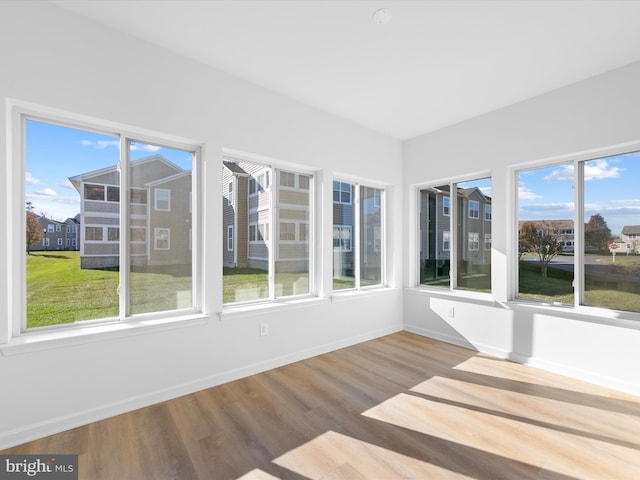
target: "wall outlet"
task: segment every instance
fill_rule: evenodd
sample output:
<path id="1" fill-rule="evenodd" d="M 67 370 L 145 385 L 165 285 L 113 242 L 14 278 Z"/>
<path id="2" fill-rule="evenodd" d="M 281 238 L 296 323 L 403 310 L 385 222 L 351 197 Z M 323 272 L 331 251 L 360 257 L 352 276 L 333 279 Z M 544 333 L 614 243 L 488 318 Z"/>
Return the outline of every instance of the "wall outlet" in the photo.
<path id="1" fill-rule="evenodd" d="M 455 308 L 451 306 L 447 308 L 447 316 L 450 317 L 454 317 L 455 315 Z"/>
<path id="2" fill-rule="evenodd" d="M 261 323 L 259 326 L 259 332 L 260 336 L 264 336 L 268 335 L 269 331 L 268 324 L 266 323 Z"/>

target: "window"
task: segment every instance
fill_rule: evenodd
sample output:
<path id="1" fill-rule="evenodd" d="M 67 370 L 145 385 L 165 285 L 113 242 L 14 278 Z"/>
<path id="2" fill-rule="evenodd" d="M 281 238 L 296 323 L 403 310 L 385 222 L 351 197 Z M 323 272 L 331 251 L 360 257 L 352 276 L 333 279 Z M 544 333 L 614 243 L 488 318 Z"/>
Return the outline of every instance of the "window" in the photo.
<path id="1" fill-rule="evenodd" d="M 159 250 L 170 250 L 170 228 L 154 228 L 154 249 Z"/>
<path id="2" fill-rule="evenodd" d="M 155 200 L 155 210 L 160 211 L 170 211 L 171 209 L 170 201 L 171 195 L 171 190 L 157 188 L 154 190 Z"/>
<path id="3" fill-rule="evenodd" d="M 139 188 L 132 188 L 130 194 L 130 200 L 131 204 L 147 205 L 147 190 Z"/>
<path id="4" fill-rule="evenodd" d="M 228 205 L 233 205 L 233 182 L 229 182 L 228 185 L 228 195 L 227 199 L 228 201 Z"/>
<path id="5" fill-rule="evenodd" d="M 280 186 L 285 187 L 295 188 L 295 179 L 296 175 L 292 173 L 288 172 L 282 172 L 280 176 Z"/>
<path id="6" fill-rule="evenodd" d="M 343 252 L 352 252 L 352 225 L 333 225 L 333 245 L 334 251 Z"/>
<path id="7" fill-rule="evenodd" d="M 114 202 L 120 202 L 120 191 L 119 187 L 115 186 L 107 186 L 107 201 Z"/>
<path id="8" fill-rule="evenodd" d="M 333 245 L 334 249 L 333 290 L 383 285 L 383 212 L 381 199 L 383 190 L 378 188 L 338 181 L 334 181 L 333 186 L 334 197 L 333 214 Z M 352 238 L 356 231 L 356 239 Z"/>
<path id="9" fill-rule="evenodd" d="M 469 203 L 469 218 L 475 219 L 479 218 L 479 203 L 478 201 L 470 200 Z"/>
<path id="10" fill-rule="evenodd" d="M 491 200 L 491 178 L 481 179 L 422 188 L 418 191 L 419 214 L 419 284 L 431 287 L 486 292 L 491 292 L 491 249 L 486 247 L 486 240 L 491 237 L 491 221 L 485 217 L 487 221 L 479 222 L 481 208 L 486 212 Z M 481 243 L 481 237 L 485 242 Z"/>
<path id="11" fill-rule="evenodd" d="M 343 182 L 333 181 L 333 203 L 349 204 L 353 203 L 352 202 L 353 188 L 351 184 Z"/>
<path id="12" fill-rule="evenodd" d="M 295 223 L 280 222 L 280 240 L 285 241 L 293 241 L 296 239 L 295 232 Z"/>
<path id="13" fill-rule="evenodd" d="M 85 229 L 85 241 L 103 241 L 103 227 L 87 226 Z"/>
<path id="14" fill-rule="evenodd" d="M 54 233 L 55 229 L 55 226 L 52 224 L 48 224 L 47 227 L 47 233 Z"/>
<path id="15" fill-rule="evenodd" d="M 188 145 L 169 146 L 161 142 L 149 144 L 127 136 L 112 123 L 103 131 L 99 121 L 86 126 L 72 126 L 75 120 L 67 119 L 60 123 L 15 108 L 21 119 L 25 148 L 20 153 L 25 163 L 26 179 L 39 179 L 40 187 L 22 179 L 26 199 L 33 201 L 35 209 L 54 212 L 61 218 L 77 218 L 81 227 L 80 236 L 55 238 L 58 247 L 71 246 L 79 253 L 64 260 L 55 258 L 57 278 L 64 278 L 64 288 L 55 291 L 56 301 L 52 303 L 51 276 L 37 270 L 42 267 L 23 258 L 18 267 L 25 270 L 17 277 L 25 279 L 21 293 L 27 300 L 22 316 L 22 325 L 16 331 L 51 325 L 71 324 L 88 320 L 125 320 L 138 315 L 172 311 L 197 312 L 199 297 L 191 265 L 199 249 L 189 250 L 188 232 L 191 227 L 197 235 L 200 227 L 196 216 L 189 213 L 186 198 L 195 183 L 192 173 L 196 148 Z M 160 192 L 154 199 L 154 206 L 169 209 L 170 195 L 162 194 L 161 190 L 178 192 L 185 201 L 177 202 L 173 213 L 162 213 L 162 228 L 151 230 L 152 235 L 147 235 L 146 225 L 158 225 L 157 212 L 144 206 L 147 202 L 147 187 Z M 36 193 L 44 185 L 57 185 L 71 182 L 73 201 L 54 203 Z M 24 232 L 17 232 L 15 243 L 24 243 Z M 66 225 L 66 232 L 77 232 L 77 225 Z M 120 195 L 120 184 L 127 185 L 128 194 Z M 55 169 L 50 168 L 51 158 L 59 158 Z M 196 190 L 195 211 L 198 212 L 198 194 Z M 126 242 L 120 231 L 129 233 Z M 82 305 L 82 308 L 69 308 L 69 305 Z"/>
<path id="16" fill-rule="evenodd" d="M 61 226 L 60 224 L 56 224 L 56 232 L 61 232 Z"/>
<path id="17" fill-rule="evenodd" d="M 468 247 L 469 251 L 478 251 L 479 249 L 479 234 L 476 232 L 469 232 L 468 237 Z"/>
<path id="18" fill-rule="evenodd" d="M 247 202 L 238 200 L 235 211 L 225 213 L 224 225 L 234 224 L 235 243 L 238 247 L 233 259 L 223 251 L 224 270 L 223 275 L 223 302 L 227 304 L 266 300 L 310 293 L 312 235 L 310 231 L 313 194 L 313 176 L 288 169 L 284 170 L 245 160 L 224 159 L 224 164 L 235 171 L 246 173 L 237 176 L 235 188 L 237 192 L 248 190 Z M 292 191 L 296 186 L 296 178 L 307 177 L 307 189 Z M 223 179 L 223 191 L 227 181 Z"/>
<path id="19" fill-rule="evenodd" d="M 300 175 L 298 176 L 299 184 L 299 188 L 302 189 L 307 190 L 309 189 L 310 177 L 307 175 Z"/>
<path id="20" fill-rule="evenodd" d="M 519 223 L 519 255 L 518 296 L 522 298 L 578 306 L 582 305 L 634 312 L 640 312 L 640 281 L 636 259 L 640 251 L 638 241 L 631 237 L 638 229 L 637 217 L 630 214 L 637 202 L 637 180 L 640 176 L 640 151 L 629 152 L 516 172 L 521 192 L 518 199 Z"/>
<path id="21" fill-rule="evenodd" d="M 120 231 L 119 227 L 108 227 L 107 230 L 107 241 L 114 242 L 116 242 L 120 240 Z"/>
<path id="22" fill-rule="evenodd" d="M 70 233 L 70 225 L 67 225 L 66 228 L 66 233 Z"/>
<path id="23" fill-rule="evenodd" d="M 103 185 L 85 184 L 84 187 L 84 198 L 88 200 L 105 201 L 105 188 Z"/>
<path id="24" fill-rule="evenodd" d="M 484 247 L 485 251 L 490 251 L 492 247 L 492 238 L 490 233 L 484 235 Z"/>
<path id="25" fill-rule="evenodd" d="M 449 251 L 450 249 L 450 232 L 448 231 L 444 231 L 442 235 L 443 235 L 442 242 L 442 247 L 443 251 Z"/>
<path id="26" fill-rule="evenodd" d="M 50 238 L 43 238 L 42 242 L 43 244 L 43 246 L 48 247 L 50 246 Z"/>
<path id="27" fill-rule="evenodd" d="M 489 204 L 485 204 L 484 209 L 484 217 L 485 221 L 491 221 L 492 219 L 492 214 L 491 205 Z"/>
<path id="28" fill-rule="evenodd" d="M 228 227 L 227 225 L 227 251 L 233 251 L 234 249 L 234 239 L 233 235 L 234 229 L 233 225 L 229 225 Z"/>

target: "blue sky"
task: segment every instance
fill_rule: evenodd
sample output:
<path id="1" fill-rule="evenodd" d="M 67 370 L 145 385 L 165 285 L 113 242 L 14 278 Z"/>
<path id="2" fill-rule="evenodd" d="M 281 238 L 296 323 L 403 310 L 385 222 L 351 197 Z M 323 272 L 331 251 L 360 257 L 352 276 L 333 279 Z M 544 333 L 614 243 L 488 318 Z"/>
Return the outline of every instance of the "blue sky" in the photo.
<path id="1" fill-rule="evenodd" d="M 640 151 L 628 154 L 606 157 L 585 162 L 585 223 L 593 215 L 599 213 L 605 220 L 613 235 L 619 235 L 624 225 L 640 225 L 640 190 L 638 186 L 640 179 Z M 574 207 L 573 188 L 574 169 L 573 163 L 520 172 L 518 177 L 519 185 L 519 220 L 562 219 L 572 219 Z"/>
<path id="2" fill-rule="evenodd" d="M 45 213 L 49 218 L 60 220 L 75 216 L 80 210 L 80 195 L 69 181 L 70 177 L 117 164 L 119 160 L 119 147 L 120 141 L 118 137 L 29 120 L 26 127 L 26 172 L 25 179 L 26 201 L 31 201 L 37 214 Z M 141 143 L 132 143 L 131 156 L 132 161 L 155 154 L 159 154 L 185 169 L 190 171 L 192 158 L 190 153 L 179 150 Z"/>

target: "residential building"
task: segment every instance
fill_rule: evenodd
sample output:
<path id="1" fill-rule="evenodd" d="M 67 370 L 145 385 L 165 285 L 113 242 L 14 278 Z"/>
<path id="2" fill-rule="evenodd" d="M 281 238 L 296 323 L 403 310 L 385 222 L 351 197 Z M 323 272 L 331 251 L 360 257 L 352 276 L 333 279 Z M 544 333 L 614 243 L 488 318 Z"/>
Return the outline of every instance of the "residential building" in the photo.
<path id="1" fill-rule="evenodd" d="M 152 155 L 131 163 L 133 181 L 130 187 L 130 241 L 132 246 L 131 265 L 165 265 L 190 263 L 192 240 L 191 217 L 191 172 L 185 170 L 159 155 Z M 80 174 L 69 179 L 81 197 L 80 223 L 82 230 L 80 237 L 81 268 L 114 268 L 119 266 L 120 217 L 120 191 L 118 166 L 114 166 Z"/>
<path id="2" fill-rule="evenodd" d="M 43 251 L 60 250 L 73 251 L 79 249 L 79 224 L 77 218 L 68 218 L 63 222 L 52 219 L 42 215 L 35 215 L 40 225 L 43 235 L 39 243 L 34 245 L 30 246 L 30 251 Z"/>
<path id="3" fill-rule="evenodd" d="M 621 239 L 626 245 L 626 249 L 635 254 L 640 254 L 640 225 L 625 225 L 622 230 L 621 235 Z"/>
<path id="4" fill-rule="evenodd" d="M 523 221 L 519 221 L 519 230 L 523 223 L 533 223 L 538 231 L 543 231 L 547 233 L 555 235 L 562 244 L 563 246 L 563 252 L 571 253 L 574 252 L 575 238 L 574 221 L 569 219 L 561 219 L 559 220 L 545 220 Z"/>

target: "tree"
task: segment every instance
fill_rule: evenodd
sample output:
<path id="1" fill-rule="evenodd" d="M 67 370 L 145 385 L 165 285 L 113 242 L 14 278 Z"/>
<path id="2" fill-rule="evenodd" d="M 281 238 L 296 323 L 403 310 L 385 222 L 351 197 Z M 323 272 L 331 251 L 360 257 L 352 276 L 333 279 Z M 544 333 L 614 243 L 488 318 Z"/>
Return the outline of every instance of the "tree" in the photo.
<path id="1" fill-rule="evenodd" d="M 603 217 L 599 213 L 591 216 L 585 228 L 585 244 L 596 247 L 601 251 L 605 251 L 607 248 L 612 238 L 611 231 Z"/>
<path id="2" fill-rule="evenodd" d="M 551 225 L 544 223 L 525 222 L 521 225 L 519 237 L 519 251 L 527 251 L 537 253 L 541 268 L 541 274 L 543 278 L 547 278 L 547 269 L 548 265 L 553 258 L 562 252 L 563 244 L 558 234 L 552 229 Z"/>
<path id="3" fill-rule="evenodd" d="M 30 254 L 30 247 L 37 244 L 42 240 L 43 236 L 43 231 L 39 222 L 38 217 L 33 211 L 33 206 L 31 202 L 27 202 L 26 221 L 26 241 L 27 253 Z"/>

